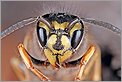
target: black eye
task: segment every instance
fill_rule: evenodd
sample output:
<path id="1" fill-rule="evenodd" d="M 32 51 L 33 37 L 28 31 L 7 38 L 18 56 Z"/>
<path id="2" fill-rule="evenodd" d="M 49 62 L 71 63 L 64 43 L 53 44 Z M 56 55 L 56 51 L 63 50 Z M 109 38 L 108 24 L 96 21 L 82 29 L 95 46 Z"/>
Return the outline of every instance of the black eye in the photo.
<path id="1" fill-rule="evenodd" d="M 79 30 L 75 30 L 73 33 L 71 40 L 71 46 L 75 49 L 77 47 L 81 40 L 83 35 L 83 29 Z"/>
<path id="2" fill-rule="evenodd" d="M 45 46 L 47 41 L 47 37 L 46 30 L 45 29 L 41 27 L 37 27 L 37 35 L 42 46 L 43 48 Z"/>

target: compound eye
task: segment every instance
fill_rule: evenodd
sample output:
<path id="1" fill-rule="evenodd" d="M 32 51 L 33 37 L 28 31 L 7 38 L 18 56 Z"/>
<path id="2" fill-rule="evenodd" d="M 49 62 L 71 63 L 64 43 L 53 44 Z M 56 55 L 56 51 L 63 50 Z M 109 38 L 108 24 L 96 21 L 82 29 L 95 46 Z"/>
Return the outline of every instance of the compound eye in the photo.
<path id="1" fill-rule="evenodd" d="M 75 48 L 73 49 L 77 48 L 77 47 L 79 44 L 83 36 L 83 29 L 79 30 L 75 30 L 73 33 L 71 40 L 71 44 L 72 48 Z"/>
<path id="2" fill-rule="evenodd" d="M 46 29 L 45 29 L 41 27 L 37 27 L 37 35 L 39 39 L 40 44 L 41 42 L 42 47 L 44 47 L 46 45 L 47 41 L 47 36 Z"/>

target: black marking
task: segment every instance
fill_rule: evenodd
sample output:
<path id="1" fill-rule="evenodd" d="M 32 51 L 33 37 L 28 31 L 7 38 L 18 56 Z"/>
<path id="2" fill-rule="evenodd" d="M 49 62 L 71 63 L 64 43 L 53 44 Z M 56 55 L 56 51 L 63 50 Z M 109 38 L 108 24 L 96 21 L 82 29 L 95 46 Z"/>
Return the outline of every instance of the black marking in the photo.
<path id="1" fill-rule="evenodd" d="M 57 56 L 56 54 L 56 63 L 59 64 L 58 54 Z"/>
<path id="2" fill-rule="evenodd" d="M 64 48 L 63 44 L 62 46 L 61 37 L 63 35 L 59 35 L 59 37 L 57 34 L 57 38 L 56 36 L 57 40 L 56 42 L 53 46 L 54 49 L 60 51 L 58 50 L 63 50 Z"/>
<path id="3" fill-rule="evenodd" d="M 59 53 L 53 55 L 60 55 L 61 57 L 61 54 L 57 54 Z"/>
<path id="4" fill-rule="evenodd" d="M 58 55 L 56 55 L 56 68 L 60 68 L 60 63 L 59 62 Z"/>
<path id="5" fill-rule="evenodd" d="M 51 22 L 53 21 L 57 21 L 58 23 L 69 22 L 73 21 L 75 19 L 79 17 L 72 15 L 64 13 L 51 13 L 49 14 L 44 15 L 41 17 L 43 17 L 47 20 Z"/>

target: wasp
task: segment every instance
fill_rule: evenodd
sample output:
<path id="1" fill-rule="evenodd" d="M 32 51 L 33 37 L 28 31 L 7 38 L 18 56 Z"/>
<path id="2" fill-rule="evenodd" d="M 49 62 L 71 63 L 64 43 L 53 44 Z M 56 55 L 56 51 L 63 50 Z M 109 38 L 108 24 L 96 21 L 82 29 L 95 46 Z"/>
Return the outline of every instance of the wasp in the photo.
<path id="1" fill-rule="evenodd" d="M 20 80 L 39 80 L 43 81 L 60 80 L 77 80 L 75 81 L 84 80 L 97 80 L 95 81 L 101 80 L 101 52 L 99 46 L 95 42 L 92 37 L 87 31 L 87 25 L 85 25 L 85 22 L 101 26 L 110 30 L 114 32 L 119 35 L 120 35 L 120 29 L 110 24 L 105 22 L 92 19 L 82 18 L 78 17 L 78 16 L 66 13 L 62 13 L 60 12 L 58 13 L 48 13 L 41 16 L 27 19 L 19 22 L 14 25 L 3 31 L 2 30 L 1 37 L 3 38 L 16 30 L 17 30 L 28 25 L 33 24 L 33 27 L 31 31 L 29 31 L 25 37 L 24 41 L 22 43 L 18 44 L 18 50 L 20 54 L 21 58 L 21 59 L 16 58 L 12 59 L 12 66 L 15 72 Z"/>

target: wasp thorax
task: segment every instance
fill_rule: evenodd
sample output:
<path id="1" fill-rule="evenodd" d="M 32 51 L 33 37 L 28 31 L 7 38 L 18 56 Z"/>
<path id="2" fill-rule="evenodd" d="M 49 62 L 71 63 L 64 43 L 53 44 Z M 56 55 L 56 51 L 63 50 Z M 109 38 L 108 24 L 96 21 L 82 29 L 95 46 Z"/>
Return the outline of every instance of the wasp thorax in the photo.
<path id="1" fill-rule="evenodd" d="M 40 20 L 38 21 L 37 26 L 37 35 L 39 40 L 39 44 L 41 44 L 41 47 L 44 47 L 44 53 L 50 63 L 54 66 L 59 65 L 65 61 L 73 55 L 74 48 L 76 50 L 77 50 L 81 43 L 84 31 L 84 29 L 82 21 L 76 16 L 63 13 L 50 13 L 52 14 L 47 14 L 42 16 Z"/>

